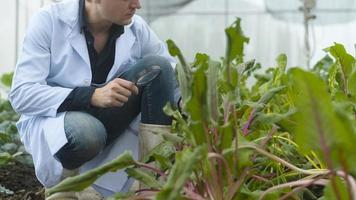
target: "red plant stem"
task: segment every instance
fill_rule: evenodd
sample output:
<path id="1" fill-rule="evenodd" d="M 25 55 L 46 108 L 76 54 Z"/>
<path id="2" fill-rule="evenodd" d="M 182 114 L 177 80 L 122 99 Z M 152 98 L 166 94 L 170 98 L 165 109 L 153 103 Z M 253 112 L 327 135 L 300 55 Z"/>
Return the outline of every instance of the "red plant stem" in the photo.
<path id="1" fill-rule="evenodd" d="M 211 171 L 212 177 L 213 181 L 212 179 L 212 184 L 214 189 L 213 190 L 215 195 L 214 195 L 217 200 L 222 200 L 222 196 L 221 195 L 223 194 L 223 190 L 221 190 L 222 186 L 221 187 L 219 179 L 216 173 L 216 169 L 214 165 L 212 164 L 214 163 L 209 162 L 210 164 Z"/>
<path id="2" fill-rule="evenodd" d="M 199 178 L 199 176 L 196 171 L 192 172 L 194 173 L 196 182 L 196 186 L 195 187 L 198 192 L 198 193 L 202 193 L 203 190 L 201 184 L 202 182 Z M 200 168 L 201 172 L 202 170 L 201 164 L 200 163 L 201 170 Z"/>
<path id="3" fill-rule="evenodd" d="M 223 200 L 224 198 L 223 196 L 224 192 L 223 194 L 224 188 L 223 179 L 222 162 L 221 160 L 217 160 L 217 169 L 219 185 L 221 186 L 220 191 L 222 191 L 221 194 Z M 218 136 L 216 128 L 212 128 L 212 130 L 213 134 L 212 134 L 215 140 L 215 144 L 218 144 L 219 139 Z M 218 149 L 218 145 L 216 145 L 214 149 L 214 150 L 219 152 L 220 154 L 219 150 L 221 149 Z"/>
<path id="4" fill-rule="evenodd" d="M 274 133 L 277 131 L 278 127 L 274 125 L 273 126 L 271 130 L 268 134 L 267 136 L 262 142 L 260 146 L 261 149 L 264 149 L 269 140 L 273 137 Z M 258 155 L 256 152 L 255 152 L 252 157 L 252 161 L 256 161 L 255 160 Z"/>
<path id="5" fill-rule="evenodd" d="M 219 138 L 218 129 L 216 128 L 212 128 L 212 130 L 211 130 L 214 136 L 215 145 L 216 144 L 218 144 L 219 140 Z"/>
<path id="6" fill-rule="evenodd" d="M 287 198 L 291 196 L 293 194 L 303 189 L 304 188 L 305 188 L 324 178 L 324 176 L 328 175 L 329 174 L 325 174 L 325 175 L 318 177 L 309 182 L 308 182 L 303 185 L 301 185 L 301 186 L 294 189 L 290 192 L 281 197 L 279 200 L 287 200 Z"/>
<path id="7" fill-rule="evenodd" d="M 149 189 L 150 188 L 146 188 L 144 189 L 140 189 L 135 191 L 135 193 L 148 192 L 158 192 L 161 190 L 151 188 Z"/>
<path id="8" fill-rule="evenodd" d="M 267 183 L 271 183 L 271 181 L 261 176 L 256 175 L 252 175 L 252 178 L 256 179 L 260 181 L 266 182 Z"/>
<path id="9" fill-rule="evenodd" d="M 315 182 L 313 183 L 317 185 L 321 185 L 325 186 L 328 182 L 328 180 L 323 179 L 314 181 L 313 179 L 309 180 L 300 180 L 286 183 L 274 186 L 270 188 L 265 191 L 259 196 L 259 200 L 263 200 L 266 195 L 267 194 L 273 191 L 285 188 L 289 188 L 291 187 L 303 185 L 308 184 L 311 182 Z"/>
<path id="10" fill-rule="evenodd" d="M 222 162 L 223 162 L 224 165 L 226 170 L 228 181 L 229 185 L 233 182 L 232 177 L 231 169 L 230 168 L 226 160 L 222 155 L 215 153 L 209 153 L 208 156 L 208 158 L 213 158 L 217 159 Z"/>
<path id="11" fill-rule="evenodd" d="M 353 199 L 354 200 L 356 200 L 356 182 L 352 175 L 344 174 L 346 173 L 342 171 L 338 171 L 336 172 L 337 176 L 343 177 L 347 177 L 348 182 L 349 181 L 351 189 L 352 189 Z"/>
<path id="12" fill-rule="evenodd" d="M 243 129 L 243 133 L 246 137 L 249 133 L 249 130 L 248 130 L 252 123 L 255 117 L 255 115 L 256 109 L 254 108 L 251 112 L 249 116 L 248 121 L 244 124 Z"/>
<path id="13" fill-rule="evenodd" d="M 226 200 L 232 200 L 236 193 L 239 189 L 243 183 L 243 182 L 248 174 L 249 170 L 249 166 L 248 168 L 245 168 L 243 172 L 239 178 L 238 181 L 228 187 L 228 192 Z"/>
<path id="14" fill-rule="evenodd" d="M 154 192 L 148 191 L 144 191 L 144 194 L 137 195 L 129 197 L 127 200 L 149 200 L 153 199 L 156 195 L 157 192 L 156 191 Z"/>
<path id="15" fill-rule="evenodd" d="M 209 163 L 211 170 L 210 169 L 212 180 L 213 178 L 213 182 L 212 182 L 214 186 L 214 193 L 217 199 L 221 199 L 221 194 L 223 194 L 223 189 L 221 189 L 222 187 L 221 179 L 217 174 L 216 168 L 212 162 L 209 162 Z M 205 122 L 203 126 L 204 128 L 204 134 L 206 138 L 207 142 L 208 150 L 208 152 L 214 152 L 214 150 L 212 146 L 210 138 L 208 125 Z"/>
<path id="16" fill-rule="evenodd" d="M 233 116 L 233 122 L 232 126 L 235 139 L 235 149 L 233 159 L 234 166 L 238 166 L 238 159 L 237 161 L 238 155 L 238 130 L 240 130 L 236 127 L 237 125 L 237 120 L 236 113 L 234 109 L 234 108 L 233 104 L 231 107 L 231 111 Z M 237 177 L 237 172 L 236 175 Z"/>
<path id="17" fill-rule="evenodd" d="M 184 188 L 184 192 L 186 193 L 186 197 L 193 200 L 205 200 L 201 195 L 192 191 L 185 187 Z"/>
<path id="18" fill-rule="evenodd" d="M 334 191 L 335 191 L 336 198 L 339 200 L 342 200 L 340 192 L 337 186 L 335 177 L 336 175 L 335 171 L 334 171 L 332 162 L 330 158 L 331 156 L 329 147 L 327 145 L 324 133 L 324 131 L 321 125 L 320 116 L 318 115 L 318 111 L 315 109 L 319 107 L 318 106 L 316 103 L 316 101 L 313 97 L 311 100 L 312 107 L 311 105 L 312 110 L 313 108 L 314 119 L 316 122 L 318 132 L 320 141 L 319 141 L 322 148 L 322 151 L 324 155 L 325 160 L 329 170 L 330 170 L 332 174 L 331 179 L 332 186 Z M 309 93 L 312 93 L 310 92 L 312 91 L 308 90 Z"/>
<path id="19" fill-rule="evenodd" d="M 214 194 L 218 196 L 216 196 L 217 200 L 219 200 L 221 199 L 221 195 L 223 192 L 224 191 L 220 191 L 221 185 L 220 184 L 219 177 L 217 175 L 216 169 L 212 162 L 209 162 L 210 167 L 211 177 L 213 179 L 212 184 L 215 186 L 213 187 L 215 190 L 214 189 Z M 203 126 L 204 128 L 204 132 L 207 142 L 208 148 L 208 152 L 213 152 L 213 151 L 210 139 L 208 132 L 208 127 L 206 123 L 205 122 Z M 220 190 L 217 192 L 215 192 L 216 190 Z"/>
<path id="20" fill-rule="evenodd" d="M 224 124 L 226 124 L 227 123 L 229 119 L 230 107 L 230 103 L 226 100 L 225 99 L 224 106 Z"/>
<path id="21" fill-rule="evenodd" d="M 222 163 L 221 163 L 222 161 L 221 160 L 217 160 L 218 174 L 218 178 L 219 184 L 221 188 L 220 188 L 222 199 L 224 199 L 224 191 L 223 193 L 224 189 L 223 178 Z"/>
<path id="22" fill-rule="evenodd" d="M 210 184 L 206 183 L 205 185 L 207 193 L 208 193 L 208 197 L 209 196 L 213 199 L 215 199 L 215 195 L 214 195 L 212 190 Z"/>
<path id="23" fill-rule="evenodd" d="M 167 179 L 167 175 L 159 169 L 152 166 L 151 165 L 139 162 L 136 162 L 136 164 L 137 166 L 145 168 L 153 171 L 162 176 L 165 180 Z"/>
<path id="24" fill-rule="evenodd" d="M 267 144 L 270 139 L 272 139 L 272 138 L 274 134 L 278 129 L 279 128 L 275 125 L 274 124 L 270 132 L 268 133 L 267 138 L 264 139 L 261 144 L 261 148 L 264 148 Z"/>
<path id="25" fill-rule="evenodd" d="M 345 179 L 347 186 L 348 193 L 349 195 L 349 199 L 352 200 L 354 194 L 352 194 L 351 189 L 351 184 L 348 178 L 348 167 L 347 163 L 345 159 L 345 156 L 342 150 L 340 153 L 339 151 L 340 164 L 341 162 L 342 169 L 345 173 L 344 179 Z"/>
<path id="26" fill-rule="evenodd" d="M 232 184 L 230 189 L 230 186 L 228 190 L 229 192 L 227 200 L 228 199 L 232 199 L 237 191 L 238 191 L 243 181 L 246 177 L 248 174 L 249 169 L 250 171 L 250 167 L 246 167 L 248 168 L 245 168 L 238 181 L 233 185 Z M 268 137 L 264 140 L 262 144 L 262 148 L 264 148 L 265 145 L 273 134 L 277 131 L 277 127 L 275 126 L 274 126 L 273 127 L 269 134 L 268 133 L 269 137 Z M 257 153 L 257 152 L 255 152 L 252 157 L 254 161 L 258 154 Z M 236 148 L 237 149 L 238 149 L 237 145 Z"/>
<path id="27" fill-rule="evenodd" d="M 212 179 L 213 179 L 212 182 L 214 190 L 213 189 L 216 198 L 219 200 L 221 199 L 221 194 L 223 194 L 223 190 L 221 189 L 222 185 L 219 177 L 217 174 L 216 169 L 212 162 L 209 162 L 210 168 L 211 169 L 210 171 Z M 203 126 L 204 128 L 204 134 L 206 138 L 207 142 L 208 150 L 208 152 L 214 152 L 209 135 L 209 131 L 208 127 L 206 123 L 205 122 Z"/>
<path id="28" fill-rule="evenodd" d="M 207 124 L 205 122 L 203 125 L 204 129 L 204 133 L 206 140 L 208 148 L 209 153 L 210 152 L 213 152 L 213 150 L 211 142 L 209 135 L 209 129 Z"/>
<path id="29" fill-rule="evenodd" d="M 227 73 L 226 71 L 227 75 L 227 81 L 231 86 L 231 67 L 232 69 L 231 64 L 230 62 L 232 61 L 228 60 L 227 60 L 226 64 L 227 66 L 226 70 L 227 68 Z"/>

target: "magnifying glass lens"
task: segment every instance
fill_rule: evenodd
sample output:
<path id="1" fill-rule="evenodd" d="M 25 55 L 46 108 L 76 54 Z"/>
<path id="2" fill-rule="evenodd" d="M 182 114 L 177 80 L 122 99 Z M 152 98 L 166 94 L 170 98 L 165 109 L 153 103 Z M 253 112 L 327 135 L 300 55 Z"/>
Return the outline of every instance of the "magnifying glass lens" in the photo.
<path id="1" fill-rule="evenodd" d="M 138 76 L 137 80 L 135 84 L 138 86 L 142 86 L 146 85 L 156 78 L 160 73 L 161 72 L 161 68 L 159 66 L 153 65 L 155 66 L 152 66 L 139 73 Z"/>

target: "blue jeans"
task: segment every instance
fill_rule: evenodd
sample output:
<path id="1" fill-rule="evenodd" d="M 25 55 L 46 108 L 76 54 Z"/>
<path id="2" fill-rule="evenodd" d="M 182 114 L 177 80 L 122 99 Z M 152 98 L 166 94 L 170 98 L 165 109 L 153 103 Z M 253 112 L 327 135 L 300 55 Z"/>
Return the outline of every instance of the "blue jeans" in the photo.
<path id="1" fill-rule="evenodd" d="M 82 111 L 71 111 L 66 113 L 64 120 L 64 127 L 68 143 L 59 150 L 54 156 L 58 159 L 66 169 L 74 169 L 79 167 L 96 156 L 105 146 L 109 144 L 123 132 L 138 115 L 141 111 L 141 123 L 168 125 L 172 122 L 171 118 L 164 114 L 163 109 L 167 102 L 174 106 L 176 104 L 174 96 L 177 83 L 171 64 L 165 58 L 158 56 L 149 56 L 144 58 L 124 72 L 121 78 L 131 81 L 135 80 L 138 73 L 144 69 L 153 65 L 157 65 L 161 67 L 161 71 L 160 75 L 147 85 L 139 88 L 139 94 L 130 96 L 128 101 L 122 107 L 104 108 L 97 108 L 93 107 Z"/>

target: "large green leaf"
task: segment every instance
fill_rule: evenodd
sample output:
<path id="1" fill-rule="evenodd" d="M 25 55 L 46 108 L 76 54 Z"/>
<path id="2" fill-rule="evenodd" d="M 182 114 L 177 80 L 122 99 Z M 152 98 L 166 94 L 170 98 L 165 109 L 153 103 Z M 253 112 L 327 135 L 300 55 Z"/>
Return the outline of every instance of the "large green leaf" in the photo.
<path id="1" fill-rule="evenodd" d="M 225 31 L 227 38 L 227 44 L 226 55 L 227 63 L 229 63 L 236 59 L 238 63 L 244 62 L 243 61 L 243 57 L 244 45 L 249 42 L 249 38 L 248 38 L 244 35 L 240 25 L 242 20 L 238 18 L 234 23 L 234 24 L 225 30 Z"/>
<path id="2" fill-rule="evenodd" d="M 207 97 L 206 95 L 207 100 L 208 118 L 209 120 L 210 118 L 212 122 L 216 123 L 218 120 L 219 115 L 218 110 L 218 106 L 220 105 L 218 96 L 217 91 L 217 86 L 218 82 L 219 72 L 221 66 L 219 62 L 211 61 L 210 59 L 209 64 L 209 66 L 206 73 L 207 73 Z"/>
<path id="3" fill-rule="evenodd" d="M 180 136 L 184 138 L 184 140 L 186 140 L 191 144 L 197 145 L 195 144 L 197 144 L 195 136 L 189 126 L 188 122 L 184 119 L 183 118 L 182 114 L 177 110 L 173 110 L 173 108 L 169 105 L 171 104 L 168 104 L 163 108 L 165 113 L 169 116 L 170 116 L 177 121 L 176 126 L 175 128 L 179 131 L 178 134 Z"/>
<path id="4" fill-rule="evenodd" d="M 355 67 L 355 58 L 346 52 L 346 51 L 343 45 L 336 43 L 334 45 L 330 47 L 325 49 L 325 51 L 329 52 L 337 61 L 339 68 L 340 66 L 342 77 L 342 85 L 344 86 L 344 90 L 347 94 L 348 86 L 348 82 L 352 72 Z"/>
<path id="5" fill-rule="evenodd" d="M 350 168 L 356 164 L 356 157 L 354 153 L 354 145 L 356 142 L 356 133 L 348 131 L 345 125 L 345 119 L 341 119 L 334 110 L 330 95 L 324 82 L 314 74 L 295 68 L 290 71 L 290 76 L 294 84 L 295 90 L 299 92 L 293 96 L 294 103 L 297 107 L 298 111 L 296 115 L 296 120 L 297 124 L 296 131 L 296 143 L 300 146 L 304 153 L 308 154 L 311 151 L 315 151 L 322 155 L 325 161 L 330 157 L 333 162 L 333 168 L 340 167 L 340 155 L 344 154 L 348 156 L 346 163 Z M 356 169 L 352 167 L 351 171 L 356 173 Z M 327 153 L 325 148 L 330 149 Z"/>
<path id="6" fill-rule="evenodd" d="M 294 109 L 292 109 L 287 112 L 282 114 L 276 113 L 261 113 L 256 116 L 255 122 L 258 123 L 264 124 L 266 125 L 277 124 L 282 121 L 284 120 L 288 120 L 288 118 L 292 115 L 296 113 L 296 110 Z"/>
<path id="7" fill-rule="evenodd" d="M 280 87 L 273 88 L 269 90 L 265 93 L 263 95 L 259 100 L 258 103 L 264 105 L 268 103 L 276 94 L 280 92 L 287 87 L 285 86 L 278 86 Z"/>
<path id="8" fill-rule="evenodd" d="M 211 118 L 209 114 L 208 95 L 208 86 L 206 72 L 208 69 L 210 60 L 208 56 L 204 54 L 197 54 L 193 67 L 192 79 L 191 86 L 190 94 L 190 98 L 187 99 L 185 103 L 185 110 L 188 114 L 189 122 L 189 126 L 194 138 L 194 143 L 198 145 L 202 144 L 207 142 L 204 134 L 205 130 L 203 124 L 211 122 Z"/>
<path id="9" fill-rule="evenodd" d="M 173 165 L 170 160 L 170 159 L 164 156 L 158 154 L 154 154 L 153 156 L 155 161 L 156 161 L 156 165 L 159 165 L 160 169 L 164 169 L 162 170 L 166 169 L 171 168 Z"/>
<path id="10" fill-rule="evenodd" d="M 277 68 L 275 72 L 273 83 L 273 87 L 277 87 L 281 85 L 283 77 L 284 75 L 285 77 L 285 72 L 287 65 L 287 56 L 284 54 L 282 54 L 278 56 L 276 60 L 277 62 Z"/>
<path id="11" fill-rule="evenodd" d="M 348 89 L 349 93 L 352 97 L 353 102 L 355 102 L 356 104 L 356 68 L 352 74 L 351 74 L 348 84 Z"/>
<path id="12" fill-rule="evenodd" d="M 191 75 L 191 69 L 189 64 L 188 64 L 180 50 L 175 43 L 171 40 L 167 40 L 168 49 L 171 55 L 174 56 L 178 57 L 180 64 L 178 64 L 176 68 L 177 72 L 177 79 L 180 87 L 182 98 L 184 101 L 183 102 L 190 97 L 190 93 Z"/>
<path id="13" fill-rule="evenodd" d="M 338 66 L 335 62 L 334 65 L 333 63 L 329 69 L 327 77 L 328 79 L 328 84 L 329 90 L 331 94 L 332 97 L 334 97 L 338 91 L 340 86 L 338 82 L 337 81 L 337 77 L 339 70 Z"/>
<path id="14" fill-rule="evenodd" d="M 124 153 L 119 156 L 115 159 L 104 165 L 97 168 L 91 170 L 83 174 L 73 177 L 71 177 L 67 178 L 55 186 L 46 190 L 46 195 L 51 195 L 58 192 L 69 191 L 81 191 L 88 187 L 92 184 L 101 176 L 109 172 L 113 172 L 135 165 L 135 161 L 132 157 L 131 153 L 127 151 L 124 152 Z"/>
<path id="15" fill-rule="evenodd" d="M 177 56 L 182 65 L 183 68 L 185 73 L 186 74 L 188 75 L 190 70 L 189 66 L 180 50 L 175 43 L 171 40 L 167 40 L 168 49 L 170 54 L 173 56 Z"/>
<path id="16" fill-rule="evenodd" d="M 333 64 L 334 63 L 332 58 L 328 55 L 327 55 L 322 58 L 322 59 L 317 62 L 313 68 L 313 71 L 316 73 L 325 80 L 327 79 L 328 73 L 328 72 L 330 68 Z"/>
<path id="17" fill-rule="evenodd" d="M 192 75 L 192 82 L 191 89 L 190 94 L 191 92 L 191 98 L 187 100 L 186 105 L 186 110 L 189 114 L 190 118 L 190 120 L 195 121 L 207 121 L 207 87 L 207 83 L 206 70 L 208 69 L 209 65 L 209 57 L 205 54 L 197 54 L 196 57 L 194 65 L 194 71 Z"/>
<path id="18" fill-rule="evenodd" d="M 222 126 L 220 126 L 218 131 L 220 136 L 219 143 L 220 149 L 223 149 L 230 148 L 232 144 L 234 136 L 234 132 L 232 124 L 230 122 L 226 124 L 225 124 Z"/>
<path id="19" fill-rule="evenodd" d="M 335 180 L 337 190 L 338 190 L 341 200 L 346 200 L 350 199 L 348 194 L 347 187 L 345 182 L 339 178 L 336 178 Z M 332 184 L 330 181 L 326 187 L 325 186 L 324 193 L 324 199 L 327 200 L 338 200 L 337 196 L 336 195 L 335 191 L 332 186 Z"/>
<path id="20" fill-rule="evenodd" d="M 154 147 L 142 160 L 145 163 L 152 162 L 154 158 L 154 155 L 157 154 L 162 156 L 166 158 L 168 158 L 174 154 L 175 152 L 175 148 L 173 144 L 169 142 L 165 141 Z"/>
<path id="21" fill-rule="evenodd" d="M 166 184 L 163 189 L 157 195 L 156 200 L 175 200 L 180 197 L 180 193 L 183 187 L 187 180 L 191 175 L 196 164 L 207 155 L 207 150 L 205 146 L 195 147 L 194 151 L 190 149 L 185 149 L 181 152 L 177 152 L 176 156 L 176 160 L 174 165 L 171 171 Z"/>
<path id="22" fill-rule="evenodd" d="M 127 168 L 125 171 L 128 175 L 129 176 L 137 180 L 141 183 L 145 185 L 147 187 L 151 188 L 155 188 L 157 189 L 162 187 L 162 185 L 156 180 L 154 176 L 145 171 L 135 168 Z"/>
<path id="23" fill-rule="evenodd" d="M 279 87 L 270 89 L 264 94 L 262 96 L 256 104 L 256 106 L 248 113 L 245 114 L 247 115 L 248 114 L 247 120 L 244 124 L 243 127 L 243 131 L 244 135 L 247 135 L 249 133 L 249 129 L 255 121 L 256 117 L 257 117 L 260 115 L 264 115 L 262 112 L 263 108 L 265 108 L 267 103 L 278 93 L 282 91 L 282 90 L 286 88 L 286 86 L 281 86 Z M 280 118 L 279 122 L 281 120 Z"/>

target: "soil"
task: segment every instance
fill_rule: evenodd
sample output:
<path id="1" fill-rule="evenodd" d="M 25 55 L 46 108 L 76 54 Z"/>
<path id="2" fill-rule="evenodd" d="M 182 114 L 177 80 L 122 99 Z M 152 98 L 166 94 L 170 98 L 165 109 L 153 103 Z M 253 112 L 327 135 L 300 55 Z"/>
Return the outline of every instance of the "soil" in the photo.
<path id="1" fill-rule="evenodd" d="M 12 195 L 7 195 L 0 192 L 0 200 L 44 200 L 44 190 L 42 185 L 38 181 L 35 176 L 34 169 L 23 165 L 18 163 L 1 167 L 0 168 L 0 185 L 4 187 L 9 190 L 13 191 L 15 193 Z"/>

